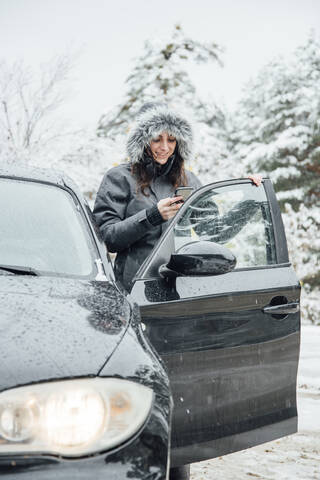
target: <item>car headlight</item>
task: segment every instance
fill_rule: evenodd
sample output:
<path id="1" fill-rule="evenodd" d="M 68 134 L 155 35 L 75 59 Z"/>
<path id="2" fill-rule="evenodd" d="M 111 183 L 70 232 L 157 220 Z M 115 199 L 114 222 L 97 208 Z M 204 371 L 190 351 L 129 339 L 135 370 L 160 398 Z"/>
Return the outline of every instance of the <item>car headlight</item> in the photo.
<path id="1" fill-rule="evenodd" d="M 153 391 L 149 388 L 127 380 L 108 378 L 93 378 L 51 382 L 16 388 L 0 393 L 0 454 L 16 453 L 25 454 L 34 452 L 55 454 L 65 456 L 79 456 L 101 451 L 111 448 L 125 441 L 138 431 L 145 421 L 151 409 L 153 398 Z"/>

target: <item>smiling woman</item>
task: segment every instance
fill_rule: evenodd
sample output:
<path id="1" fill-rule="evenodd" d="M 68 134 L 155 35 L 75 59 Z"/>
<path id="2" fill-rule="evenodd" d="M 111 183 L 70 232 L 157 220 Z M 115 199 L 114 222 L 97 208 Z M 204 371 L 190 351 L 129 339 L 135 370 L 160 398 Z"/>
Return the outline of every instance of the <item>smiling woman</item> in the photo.
<path id="1" fill-rule="evenodd" d="M 166 164 L 168 160 L 173 154 L 175 150 L 176 146 L 176 140 L 174 136 L 170 135 L 166 132 L 162 132 L 156 139 L 151 140 L 150 145 L 150 149 L 153 157 L 156 163 L 162 165 Z"/>
<path id="2" fill-rule="evenodd" d="M 144 105 L 138 113 L 136 122 L 127 140 L 127 149 L 130 161 L 109 170 L 104 177 L 100 186 L 95 203 L 94 214 L 104 240 L 110 252 L 117 252 L 115 264 L 115 273 L 118 280 L 130 292 L 135 274 L 167 226 L 169 220 L 173 218 L 181 206 L 177 201 L 182 200 L 182 196 L 175 196 L 175 189 L 180 186 L 189 186 L 197 189 L 201 184 L 198 178 L 191 172 L 185 170 L 185 161 L 189 160 L 192 154 L 193 134 L 191 126 L 187 119 L 164 104 L 149 103 Z"/>

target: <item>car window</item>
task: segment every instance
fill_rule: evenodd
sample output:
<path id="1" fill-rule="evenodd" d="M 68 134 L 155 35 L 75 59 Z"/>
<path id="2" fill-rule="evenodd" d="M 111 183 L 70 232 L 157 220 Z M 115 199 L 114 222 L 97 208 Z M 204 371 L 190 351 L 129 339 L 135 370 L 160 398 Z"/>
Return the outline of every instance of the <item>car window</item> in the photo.
<path id="1" fill-rule="evenodd" d="M 96 271 L 94 260 L 94 248 L 88 231 L 71 195 L 66 191 L 58 187 L 34 182 L 29 182 L 6 179 L 0 179 L 0 202 L 1 206 L 0 227 L 0 264 L 30 267 L 49 274 L 89 277 Z"/>
<path id="2" fill-rule="evenodd" d="M 274 235 L 269 207 L 263 186 L 257 187 L 250 184 L 239 184 L 219 187 L 208 190 L 197 196 L 175 226 L 174 231 L 174 241 L 175 251 L 179 251 L 182 246 L 188 243 L 205 240 L 222 244 L 231 250 L 237 258 L 237 268 L 268 265 L 276 263 L 276 257 Z"/>

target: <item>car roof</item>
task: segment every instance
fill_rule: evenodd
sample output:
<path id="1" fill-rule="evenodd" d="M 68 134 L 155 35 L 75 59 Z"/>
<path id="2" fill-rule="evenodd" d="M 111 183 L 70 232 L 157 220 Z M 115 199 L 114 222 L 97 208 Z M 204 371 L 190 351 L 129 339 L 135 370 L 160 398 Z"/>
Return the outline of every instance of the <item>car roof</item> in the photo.
<path id="1" fill-rule="evenodd" d="M 42 168 L 30 165 L 29 164 L 17 163 L 13 164 L 5 163 L 0 165 L 0 177 L 7 178 L 20 179 L 33 181 L 53 184 L 58 186 L 67 187 L 73 190 L 78 195 L 82 198 L 82 195 L 79 189 L 72 179 L 61 171 L 53 169 Z"/>

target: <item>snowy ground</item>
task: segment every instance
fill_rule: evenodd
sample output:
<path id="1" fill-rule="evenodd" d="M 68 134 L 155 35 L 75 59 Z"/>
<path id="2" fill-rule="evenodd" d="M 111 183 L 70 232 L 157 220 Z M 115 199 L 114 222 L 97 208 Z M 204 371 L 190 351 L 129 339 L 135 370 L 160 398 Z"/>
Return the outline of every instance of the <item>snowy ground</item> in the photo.
<path id="1" fill-rule="evenodd" d="M 302 326 L 300 361 L 298 379 L 298 395 L 299 429 L 297 434 L 250 449 L 222 457 L 209 461 L 193 464 L 191 468 L 191 480 L 308 480 L 320 480 L 320 326 Z"/>

